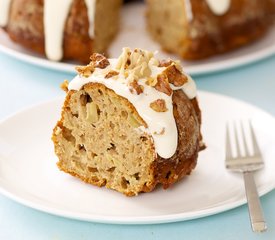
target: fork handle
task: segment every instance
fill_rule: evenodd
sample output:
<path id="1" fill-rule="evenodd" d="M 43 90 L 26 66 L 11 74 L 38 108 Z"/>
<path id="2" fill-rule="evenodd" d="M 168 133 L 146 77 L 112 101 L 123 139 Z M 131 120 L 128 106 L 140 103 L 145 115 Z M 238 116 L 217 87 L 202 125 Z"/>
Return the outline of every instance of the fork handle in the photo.
<path id="1" fill-rule="evenodd" d="M 262 232 L 267 230 L 267 227 L 264 218 L 263 213 L 260 202 L 259 197 L 254 179 L 253 172 L 252 172 L 247 171 L 243 173 L 245 185 L 246 194 L 248 205 L 250 218 L 252 229 L 255 232 Z"/>

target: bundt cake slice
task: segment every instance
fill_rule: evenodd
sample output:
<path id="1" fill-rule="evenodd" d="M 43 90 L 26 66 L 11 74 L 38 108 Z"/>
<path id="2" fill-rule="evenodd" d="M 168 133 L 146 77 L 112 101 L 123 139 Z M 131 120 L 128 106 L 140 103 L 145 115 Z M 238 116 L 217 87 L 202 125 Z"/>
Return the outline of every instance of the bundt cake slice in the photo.
<path id="1" fill-rule="evenodd" d="M 70 82 L 62 111 L 61 117 L 54 129 L 52 139 L 54 143 L 56 153 L 59 159 L 57 164 L 60 169 L 89 183 L 99 186 L 105 186 L 120 192 L 128 196 L 136 195 L 140 192 L 151 192 L 157 184 L 162 184 L 165 189 L 190 173 L 195 168 L 199 150 L 203 148 L 202 138 L 200 132 L 201 116 L 196 97 L 196 89 L 193 80 L 183 72 L 178 63 L 170 60 L 161 62 L 154 58 L 153 53 L 137 49 L 132 51 L 126 47 L 118 59 L 108 59 L 98 54 L 92 55 L 90 64 L 84 67 L 77 67 L 79 75 Z"/>

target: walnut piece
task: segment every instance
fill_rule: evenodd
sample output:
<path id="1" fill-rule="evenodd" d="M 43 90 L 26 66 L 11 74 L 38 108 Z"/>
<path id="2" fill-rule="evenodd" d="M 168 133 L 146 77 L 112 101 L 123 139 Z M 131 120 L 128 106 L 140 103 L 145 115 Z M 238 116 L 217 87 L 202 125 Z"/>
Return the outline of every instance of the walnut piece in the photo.
<path id="1" fill-rule="evenodd" d="M 168 111 L 167 106 L 166 108 L 166 103 L 164 99 L 158 99 L 150 103 L 150 106 L 154 111 L 159 112 L 164 112 Z"/>
<path id="2" fill-rule="evenodd" d="M 60 87 L 63 91 L 68 92 L 68 87 L 69 83 L 68 80 L 64 80 L 63 83 L 61 83 Z"/>
<path id="3" fill-rule="evenodd" d="M 162 72 L 167 76 L 168 80 L 168 82 L 172 84 L 177 87 L 179 87 L 186 83 L 188 80 L 187 76 L 183 74 L 177 69 L 175 65 L 172 65 L 168 67 Z"/>
<path id="4" fill-rule="evenodd" d="M 142 93 L 143 93 L 144 88 L 143 86 L 138 84 L 137 80 L 132 80 L 134 81 L 130 82 L 129 86 L 131 87 L 130 90 L 131 93 L 133 93 L 133 89 L 135 91 L 137 95 L 138 95 Z"/>
<path id="5" fill-rule="evenodd" d="M 164 74 L 159 74 L 157 77 L 157 83 L 154 87 L 155 89 L 168 95 L 169 96 L 171 96 L 173 91 L 170 86 L 168 80 L 167 76 Z"/>
<path id="6" fill-rule="evenodd" d="M 75 68 L 79 75 L 80 74 L 81 76 L 85 76 L 83 77 L 88 78 L 94 71 L 94 66 L 90 64 L 86 65 L 88 66 L 76 66 Z"/>
<path id="7" fill-rule="evenodd" d="M 116 76 L 120 73 L 119 72 L 112 70 L 106 74 L 105 77 L 106 79 L 110 78 L 114 76 Z"/>
<path id="8" fill-rule="evenodd" d="M 172 65 L 173 61 L 169 59 L 164 59 L 166 60 L 161 60 L 158 66 L 159 67 L 167 67 L 171 65 Z"/>
<path id="9" fill-rule="evenodd" d="M 111 64 L 110 63 L 107 58 L 103 55 L 98 53 L 94 53 L 90 58 L 91 59 L 91 63 L 95 68 L 99 68 L 103 69 L 107 67 L 107 66 Z"/>

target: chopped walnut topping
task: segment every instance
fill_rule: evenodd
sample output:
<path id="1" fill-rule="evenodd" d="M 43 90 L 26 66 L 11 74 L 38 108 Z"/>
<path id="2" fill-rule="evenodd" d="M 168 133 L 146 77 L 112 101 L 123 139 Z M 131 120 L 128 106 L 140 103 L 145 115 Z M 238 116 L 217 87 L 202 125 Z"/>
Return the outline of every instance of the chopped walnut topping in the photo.
<path id="1" fill-rule="evenodd" d="M 103 69 L 107 67 L 107 66 L 111 64 L 110 63 L 107 58 L 103 55 L 101 54 L 95 53 L 89 58 L 91 59 L 91 63 L 94 67 Z"/>
<path id="2" fill-rule="evenodd" d="M 125 64 L 125 69 L 127 69 L 131 64 L 131 59 L 128 57 Z"/>
<path id="3" fill-rule="evenodd" d="M 63 91 L 68 92 L 68 87 L 69 83 L 68 80 L 64 80 L 63 83 L 61 83 L 60 87 Z"/>
<path id="4" fill-rule="evenodd" d="M 138 95 L 142 93 L 143 93 L 144 88 L 143 86 L 138 84 L 137 80 L 133 80 L 129 85 L 131 88 L 130 90 L 132 94 L 134 89 L 137 95 Z"/>
<path id="5" fill-rule="evenodd" d="M 94 71 L 94 66 L 90 64 L 86 66 L 76 66 L 75 68 L 78 73 L 82 76 L 86 77 L 87 79 Z"/>
<path id="6" fill-rule="evenodd" d="M 124 73 L 125 78 L 128 78 L 129 74 L 128 70 L 127 72 L 126 70 Z"/>
<path id="7" fill-rule="evenodd" d="M 96 62 L 104 59 L 108 59 L 103 55 L 98 53 L 93 53 L 90 58 L 90 59 L 92 62 Z"/>
<path id="8" fill-rule="evenodd" d="M 164 99 L 158 99 L 150 103 L 150 109 L 151 107 L 154 111 L 159 112 L 164 112 L 168 111 L 167 106 L 166 108 L 166 103 Z"/>
<path id="9" fill-rule="evenodd" d="M 187 76 L 186 76 L 179 71 L 176 67 L 175 65 L 172 65 L 168 67 L 162 72 L 167 76 L 169 83 L 170 83 L 177 87 L 179 87 L 186 83 L 188 80 Z"/>
<path id="10" fill-rule="evenodd" d="M 167 60 L 168 59 L 164 60 L 161 60 L 158 66 L 159 67 L 167 67 L 171 65 L 172 65 L 173 61 L 169 59 Z"/>
<path id="11" fill-rule="evenodd" d="M 114 76 L 118 76 L 116 75 L 120 74 L 116 71 L 112 70 L 106 74 L 105 77 L 106 79 L 110 78 Z"/>
<path id="12" fill-rule="evenodd" d="M 164 74 L 159 74 L 157 77 L 157 83 L 154 87 L 155 89 L 168 95 L 169 96 L 171 96 L 173 91 L 170 86 L 168 80 L 167 76 Z"/>
<path id="13" fill-rule="evenodd" d="M 97 53 L 95 53 L 90 57 L 91 61 L 87 66 L 77 66 L 76 69 L 79 74 L 87 78 L 88 77 L 94 72 L 95 68 L 99 68 L 103 69 L 110 65 L 109 61 L 108 60 L 105 56 L 102 55 Z"/>
<path id="14" fill-rule="evenodd" d="M 139 79 L 140 78 L 148 77 L 151 75 L 151 71 L 149 65 L 148 65 L 153 56 L 153 53 L 141 50 L 142 49 L 136 49 L 132 51 L 128 48 L 124 48 L 122 53 L 118 59 L 118 63 L 117 64 L 116 69 L 123 73 L 127 71 L 124 70 L 127 70 L 129 75 L 134 76 L 134 77 Z"/>
<path id="15" fill-rule="evenodd" d="M 174 64 L 177 69 L 181 72 L 183 71 L 183 69 L 181 65 L 181 62 L 179 60 L 175 60 L 177 61 L 174 61 Z"/>
<path id="16" fill-rule="evenodd" d="M 146 83 L 146 85 L 153 87 L 157 84 L 157 78 L 148 77 L 145 83 Z"/>

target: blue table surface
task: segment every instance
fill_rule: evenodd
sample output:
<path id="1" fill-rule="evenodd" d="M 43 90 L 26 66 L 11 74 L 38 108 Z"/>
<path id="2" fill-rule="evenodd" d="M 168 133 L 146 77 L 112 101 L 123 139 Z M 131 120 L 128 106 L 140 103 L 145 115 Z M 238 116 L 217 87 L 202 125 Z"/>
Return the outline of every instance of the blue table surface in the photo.
<path id="1" fill-rule="evenodd" d="M 235 239 L 266 240 L 275 239 L 275 189 L 261 198 L 262 205 L 269 228 L 267 232 L 260 234 L 256 234 L 251 231 L 247 209 L 246 205 L 218 214 L 198 219 L 174 223 L 150 225 L 115 225 L 78 221 L 43 213 L 21 205 L 0 194 L 0 240 L 22 239 L 35 240 L 39 239 L 43 240 L 88 239 L 200 239 L 223 240 Z M 16 60 L 0 53 L 0 120 L 18 111 L 31 105 L 64 95 L 59 86 L 64 79 L 70 79 L 74 76 L 33 66 Z M 199 89 L 228 95 L 246 101 L 263 109 L 275 116 L 275 55 L 258 62 L 239 68 L 211 74 L 194 77 Z"/>

